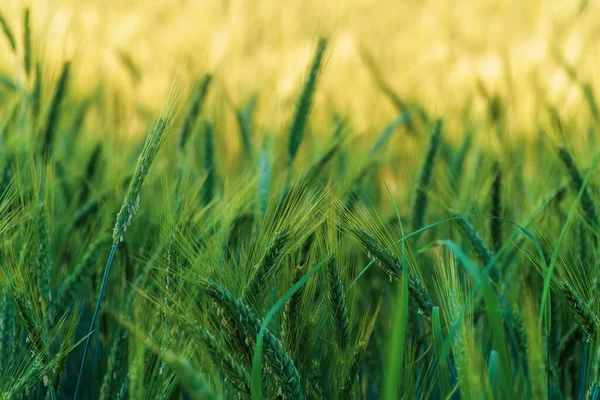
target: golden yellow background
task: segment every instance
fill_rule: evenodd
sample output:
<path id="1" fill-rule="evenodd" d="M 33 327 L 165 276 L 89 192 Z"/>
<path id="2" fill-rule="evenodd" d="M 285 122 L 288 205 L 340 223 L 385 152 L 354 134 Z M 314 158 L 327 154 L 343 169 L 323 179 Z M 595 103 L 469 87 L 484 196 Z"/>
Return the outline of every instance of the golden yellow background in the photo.
<path id="1" fill-rule="evenodd" d="M 590 83 L 594 89 L 599 87 L 600 9 L 598 2 L 517 0 L 503 1 L 464 0 L 444 1 L 353 0 L 299 1 L 226 0 L 152 1 L 74 0 L 25 2 L 11 0 L 2 2 L 0 9 L 7 17 L 20 41 L 22 13 L 25 6 L 31 6 L 34 43 L 46 69 L 57 72 L 62 61 L 71 57 L 75 71 L 74 91 L 91 91 L 99 82 L 111 84 L 118 93 L 125 96 L 127 107 L 158 111 L 163 104 L 175 72 L 182 71 L 191 79 L 209 71 L 215 76 L 210 106 L 215 110 L 231 109 L 230 105 L 242 105 L 254 92 L 259 94 L 258 123 L 277 128 L 287 123 L 304 74 L 311 58 L 318 35 L 331 37 L 325 69 L 318 87 L 312 124 L 331 119 L 332 110 L 348 117 L 359 132 L 378 129 L 398 114 L 389 100 L 379 89 L 365 60 L 371 58 L 385 80 L 402 100 L 421 103 L 428 111 L 441 115 L 457 115 L 466 109 L 483 116 L 486 96 L 498 95 L 507 106 L 508 131 L 532 130 L 546 102 L 554 105 L 567 118 L 589 117 L 580 83 Z M 18 73 L 20 61 L 10 54 L 6 41 L 0 42 L 0 60 L 5 71 Z M 137 81 L 118 54 L 127 54 L 140 74 Z M 558 54 L 576 69 L 578 84 L 557 60 Z"/>

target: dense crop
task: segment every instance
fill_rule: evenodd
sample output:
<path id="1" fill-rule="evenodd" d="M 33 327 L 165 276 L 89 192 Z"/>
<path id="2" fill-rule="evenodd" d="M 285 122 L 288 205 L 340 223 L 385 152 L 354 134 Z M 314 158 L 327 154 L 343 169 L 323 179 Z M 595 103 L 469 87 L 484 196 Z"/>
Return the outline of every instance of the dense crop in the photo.
<path id="1" fill-rule="evenodd" d="M 0 76 L 0 397 L 8 399 L 126 398 L 193 399 L 250 398 L 320 399 L 383 398 L 483 399 L 598 398 L 600 394 L 600 252 L 598 110 L 591 85 L 581 83 L 588 111 L 573 122 L 548 103 L 536 130 L 505 138 L 504 99 L 489 95 L 487 117 L 439 114 L 419 102 L 401 102 L 380 75 L 378 82 L 399 112 L 380 132 L 362 136 L 352 127 L 352 118 L 331 111 L 331 123 L 311 126 L 310 116 L 334 38 L 319 38 L 285 127 L 257 127 L 253 119 L 258 96 L 232 110 L 237 126 L 226 125 L 217 117 L 223 110 L 209 104 L 216 74 L 199 74 L 191 85 L 178 74 L 161 113 L 153 117 L 140 110 L 135 123 L 121 118 L 119 97 L 104 86 L 85 97 L 75 91 L 72 78 L 79 64 L 66 60 L 57 74 L 47 72 L 31 45 L 30 9 L 24 10 L 20 33 L 0 13 L 1 38 L 19 61 L 19 72 Z M 222 153 L 225 140 L 239 142 L 236 164 Z"/>

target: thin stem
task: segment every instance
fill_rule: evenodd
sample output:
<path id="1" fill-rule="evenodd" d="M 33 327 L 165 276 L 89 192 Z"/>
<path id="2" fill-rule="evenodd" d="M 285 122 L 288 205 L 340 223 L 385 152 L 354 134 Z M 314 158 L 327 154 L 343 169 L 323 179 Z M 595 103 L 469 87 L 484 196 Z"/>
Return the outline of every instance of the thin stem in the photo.
<path id="1" fill-rule="evenodd" d="M 91 321 L 90 326 L 86 340 L 82 359 L 75 392 L 74 400 L 78 400 L 79 396 L 80 386 L 87 354 L 90 342 L 91 335 L 92 335 L 102 299 L 106 286 L 110 269 L 117 247 L 118 243 L 114 243 L 111 248 L 110 252 L 105 269 L 100 291 L 93 316 Z"/>

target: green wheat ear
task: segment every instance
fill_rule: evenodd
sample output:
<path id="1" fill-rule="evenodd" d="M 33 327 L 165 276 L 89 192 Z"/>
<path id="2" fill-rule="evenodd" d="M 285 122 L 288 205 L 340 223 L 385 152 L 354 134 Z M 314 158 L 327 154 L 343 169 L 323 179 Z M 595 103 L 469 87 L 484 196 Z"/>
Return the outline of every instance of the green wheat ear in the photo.
<path id="1" fill-rule="evenodd" d="M 495 162 L 493 167 L 494 175 L 490 196 L 491 210 L 491 215 L 494 217 L 502 217 L 502 201 L 501 197 L 502 185 L 502 172 L 498 162 Z M 503 241 L 502 238 L 502 221 L 498 218 L 490 218 L 490 230 L 492 238 L 493 247 L 495 251 L 499 251 L 502 246 Z"/>
<path id="2" fill-rule="evenodd" d="M 367 252 L 369 258 L 373 261 L 378 261 L 378 265 L 391 277 L 396 277 L 404 273 L 405 267 L 402 262 L 394 255 L 389 252 L 386 247 L 379 242 L 363 229 L 357 226 L 350 227 L 351 234 L 357 239 Z M 431 319 L 433 304 L 428 292 L 427 288 L 421 281 L 418 275 L 409 270 L 407 271 L 409 286 L 408 284 L 409 294 L 419 308 L 419 313 L 425 315 L 428 320 Z"/>
<path id="3" fill-rule="evenodd" d="M 462 174 L 467 157 L 473 141 L 473 134 L 471 129 L 467 128 L 463 141 L 455 156 L 452 161 L 451 170 L 451 174 L 453 185 L 455 192 L 458 192 L 459 188 L 459 180 Z"/>
<path id="4" fill-rule="evenodd" d="M 35 77 L 34 86 L 32 90 L 31 97 L 32 128 L 35 133 L 39 122 L 39 117 L 41 108 L 42 90 L 42 75 L 41 66 L 38 61 L 35 66 Z"/>
<path id="5" fill-rule="evenodd" d="M 204 171 L 207 175 L 206 181 L 204 182 L 203 199 L 204 205 L 208 205 L 212 201 L 215 194 L 216 176 L 216 167 L 214 155 L 215 151 L 214 136 L 214 132 L 213 125 L 210 119 L 206 119 L 205 123 L 204 142 Z"/>
<path id="6" fill-rule="evenodd" d="M 574 191 L 577 192 L 582 188 L 584 181 L 570 153 L 566 147 L 563 146 L 559 148 L 559 155 L 569 174 L 571 180 L 571 184 Z M 600 225 L 600 218 L 597 207 L 592 199 L 589 187 L 586 187 L 581 196 L 581 206 L 586 215 L 587 220 L 591 227 L 597 229 Z"/>
<path id="7" fill-rule="evenodd" d="M 290 235 L 288 231 L 281 232 L 276 232 L 272 240 L 269 244 L 263 257 L 260 262 L 256 265 L 252 275 L 242 291 L 241 300 L 251 302 L 257 299 L 261 292 L 265 287 L 273 273 L 277 268 L 283 253 L 282 251 L 289 242 L 290 240 Z"/>
<path id="8" fill-rule="evenodd" d="M 264 338 L 264 357 L 274 378 L 280 386 L 285 396 L 294 399 L 302 399 L 302 391 L 301 380 L 297 369 L 293 361 L 286 351 L 281 341 L 272 333 L 267 328 Z M 249 307 L 242 301 L 233 296 L 228 290 L 209 280 L 205 279 L 202 283 L 202 290 L 227 312 L 231 318 L 232 322 L 235 322 L 242 331 L 246 332 L 247 338 L 254 342 L 262 327 L 262 321 L 256 317 Z"/>
<path id="9" fill-rule="evenodd" d="M 563 300 L 572 310 L 575 314 L 575 318 L 579 324 L 580 328 L 583 332 L 590 340 L 594 340 L 597 336 L 598 328 L 600 324 L 600 319 L 588 305 L 575 291 L 571 285 L 565 282 L 558 282 L 557 287 L 558 291 L 562 294 Z"/>
<path id="10" fill-rule="evenodd" d="M 23 19 L 23 38 L 24 64 L 25 74 L 29 77 L 31 69 L 32 54 L 31 43 L 31 38 L 30 15 L 30 9 L 26 8 L 24 12 Z"/>
<path id="11" fill-rule="evenodd" d="M 451 210 L 452 217 L 455 217 L 454 222 L 457 224 L 461 231 L 468 240 L 480 261 L 484 267 L 489 267 L 492 263 L 494 256 L 493 252 L 487 247 L 484 241 L 469 221 L 462 215 L 455 210 Z M 498 282 L 499 277 L 498 274 L 498 270 L 496 266 L 491 270 L 494 281 Z"/>
<path id="12" fill-rule="evenodd" d="M 232 357 L 211 334 L 198 328 L 197 329 L 200 334 L 208 352 L 211 356 L 215 365 L 219 365 L 223 372 L 238 390 L 245 395 L 250 395 L 250 377 L 245 368 Z"/>
<path id="13" fill-rule="evenodd" d="M 37 252 L 38 278 L 40 294 L 40 298 L 47 322 L 51 320 L 53 315 L 53 305 L 50 279 L 52 268 L 50 249 L 50 240 L 48 226 L 48 219 L 45 206 L 43 194 L 40 194 L 37 216 L 37 227 L 38 245 Z"/>
<path id="14" fill-rule="evenodd" d="M 192 132 L 200 114 L 212 80 L 212 76 L 208 74 L 196 85 L 194 94 L 179 131 L 178 150 L 179 152 L 183 152 L 186 144 Z"/>
<path id="15" fill-rule="evenodd" d="M 22 294 L 15 291 L 13 287 L 11 287 L 6 291 L 15 310 L 15 316 L 20 322 L 20 324 L 28 341 L 32 343 L 33 347 L 38 355 L 42 356 L 44 362 L 47 362 L 48 348 L 47 338 L 44 332 L 44 327 L 39 324 L 31 303 Z"/>
<path id="16" fill-rule="evenodd" d="M 240 132 L 242 143 L 246 154 L 251 160 L 252 156 L 252 136 L 251 138 L 253 123 L 253 118 L 256 105 L 257 101 L 257 96 L 253 95 L 248 101 L 245 107 L 241 109 L 236 109 L 236 117 L 238 124 Z"/>
<path id="17" fill-rule="evenodd" d="M 103 276 L 100 291 L 86 340 L 74 399 L 78 399 L 82 376 L 90 340 L 98 314 L 103 295 L 105 290 L 113 259 L 115 255 L 118 244 L 123 241 L 125 232 L 130 224 L 134 215 L 139 210 L 141 189 L 151 166 L 166 138 L 167 129 L 173 116 L 175 95 L 178 88 L 177 79 L 173 85 L 166 105 L 162 114 L 147 137 L 138 159 L 134 174 L 131 180 L 124 200 L 120 210 L 117 215 L 112 237 L 112 245 Z"/>
<path id="18" fill-rule="evenodd" d="M 68 61 L 64 63 L 50 106 L 47 117 L 47 119 L 43 134 L 42 143 L 43 143 L 42 150 L 42 155 L 47 158 L 51 156 L 52 152 L 52 148 L 57 127 L 60 110 L 60 108 L 66 93 L 67 85 L 71 67 L 71 63 Z"/>
<path id="19" fill-rule="evenodd" d="M 343 380 L 341 392 L 339 398 L 344 400 L 348 400 L 353 399 L 352 393 L 352 389 L 357 379 L 361 362 L 367 347 L 368 342 L 361 341 L 354 350 L 351 361 L 345 376 Z"/>
<path id="20" fill-rule="evenodd" d="M 289 163 L 293 163 L 303 138 L 305 128 L 312 104 L 318 78 L 321 69 L 323 57 L 325 53 L 327 42 L 327 38 L 319 38 L 312 63 L 301 94 L 296 106 L 293 121 L 290 127 L 289 134 L 290 137 L 288 147 Z"/>
<path id="21" fill-rule="evenodd" d="M 245 397 L 250 396 L 250 376 L 242 364 L 237 361 L 220 341 L 207 331 L 203 329 L 195 322 L 186 319 L 182 316 L 176 316 L 180 321 L 183 330 L 203 344 L 206 351 L 214 363 L 219 369 L 236 388 L 240 396 Z"/>
<path id="22" fill-rule="evenodd" d="M 427 192 L 433 172 L 434 165 L 440 142 L 442 127 L 442 120 L 438 119 L 434 128 L 419 176 L 412 206 L 412 222 L 413 232 L 421 229 L 424 225 L 428 200 Z"/>
<path id="23" fill-rule="evenodd" d="M 292 167 L 298 151 L 303 139 L 305 129 L 313 102 L 313 98 L 317 83 L 319 74 L 322 67 L 323 59 L 328 42 L 326 38 L 319 38 L 313 60 L 307 77 L 306 78 L 301 94 L 296 104 L 294 115 L 289 131 L 288 154 L 288 172 L 282 196 L 281 203 L 285 201 L 290 188 L 291 180 Z"/>
<path id="24" fill-rule="evenodd" d="M 3 14 L 1 12 L 0 15 L 0 27 L 3 31 L 8 42 L 13 52 L 16 52 L 16 43 L 15 38 L 11 29 Z"/>
<path id="25" fill-rule="evenodd" d="M 115 53 L 118 59 L 127 71 L 132 81 L 137 84 L 140 80 L 142 75 L 138 66 L 134 60 L 131 54 L 124 50 L 117 50 Z"/>
<path id="26" fill-rule="evenodd" d="M 326 268 L 328 276 L 328 300 L 332 319 L 336 336 L 337 344 L 342 352 L 345 352 L 349 345 L 350 339 L 349 324 L 348 311 L 347 311 L 345 294 L 342 282 L 339 276 L 338 268 L 335 259 L 332 255 L 326 264 Z"/>

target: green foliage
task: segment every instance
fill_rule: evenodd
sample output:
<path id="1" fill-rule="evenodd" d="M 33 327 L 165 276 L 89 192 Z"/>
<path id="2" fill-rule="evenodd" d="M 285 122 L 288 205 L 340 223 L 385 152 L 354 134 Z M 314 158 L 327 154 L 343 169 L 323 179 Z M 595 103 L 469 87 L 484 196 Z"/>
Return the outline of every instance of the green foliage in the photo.
<path id="1" fill-rule="evenodd" d="M 445 399 L 524 398 L 573 398 L 598 395 L 600 300 L 598 232 L 598 155 L 592 146 L 560 147 L 558 158 L 553 141 L 528 140 L 539 131 L 492 137 L 509 104 L 495 94 L 482 118 L 468 109 L 458 118 L 446 109 L 443 138 L 441 121 L 426 104 L 387 93 L 401 103 L 390 125 L 358 133 L 343 115 L 310 127 L 313 138 L 304 137 L 328 40 L 320 39 L 288 132 L 282 136 L 277 125 L 258 126 L 254 121 L 256 97 L 238 110 L 227 109 L 207 93 L 212 77 L 201 75 L 185 109 L 176 85 L 157 119 L 137 111 L 133 117 L 120 107 L 129 100 L 103 82 L 90 93 L 71 86 L 77 79 L 77 60 L 65 63 L 56 83 L 31 48 L 29 10 L 24 15 L 21 80 L 2 72 L 0 123 L 0 397 L 8 399 L 127 398 Z M 577 133 L 583 124 L 596 127 L 593 112 L 575 123 L 568 119 L 549 134 Z M 405 233 L 402 220 L 411 220 L 412 230 Z M 227 124 L 226 112 L 238 123 Z M 389 89 L 381 75 L 379 85 Z M 167 138 L 172 129 L 180 136 Z"/>

